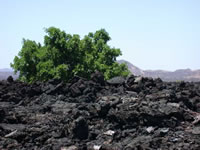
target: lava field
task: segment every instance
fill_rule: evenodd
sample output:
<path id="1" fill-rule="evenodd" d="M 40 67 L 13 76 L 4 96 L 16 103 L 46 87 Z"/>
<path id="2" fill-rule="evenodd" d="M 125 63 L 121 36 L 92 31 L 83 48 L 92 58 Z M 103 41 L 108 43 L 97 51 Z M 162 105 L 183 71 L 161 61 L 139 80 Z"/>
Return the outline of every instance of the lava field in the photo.
<path id="1" fill-rule="evenodd" d="M 0 150 L 95 150 L 189 150 L 200 150 L 200 83 L 180 82 L 164 82 L 159 79 L 154 79 L 134 76 L 132 75 L 126 78 L 118 77 L 105 81 L 101 73 L 97 72 L 91 76 L 91 81 L 80 77 L 75 77 L 67 83 L 56 80 L 51 80 L 45 83 L 37 82 L 33 84 L 27 84 L 19 81 L 15 81 L 10 77 L 4 81 L 0 81 Z"/>

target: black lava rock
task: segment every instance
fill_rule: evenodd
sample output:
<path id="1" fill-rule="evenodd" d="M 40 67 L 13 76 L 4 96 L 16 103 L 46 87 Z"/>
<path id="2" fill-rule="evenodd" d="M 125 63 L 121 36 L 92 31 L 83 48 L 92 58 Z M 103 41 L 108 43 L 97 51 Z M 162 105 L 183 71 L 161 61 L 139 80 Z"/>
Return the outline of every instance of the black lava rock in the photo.
<path id="1" fill-rule="evenodd" d="M 139 77 L 131 75 L 125 79 L 122 77 L 116 77 L 107 81 L 104 80 L 103 74 L 97 71 L 91 76 L 91 80 L 87 80 L 83 78 L 76 76 L 67 83 L 54 79 L 44 83 L 27 84 L 19 81 L 13 81 L 12 76 L 6 81 L 0 81 L 0 149 L 17 150 L 36 149 L 47 150 L 45 149 L 58 150 L 56 149 L 64 150 L 68 149 L 81 150 L 111 150 L 154 149 L 189 149 L 200 150 L 200 134 L 199 130 L 200 120 L 200 83 L 178 82 L 163 82 L 162 80 L 143 77 Z"/>

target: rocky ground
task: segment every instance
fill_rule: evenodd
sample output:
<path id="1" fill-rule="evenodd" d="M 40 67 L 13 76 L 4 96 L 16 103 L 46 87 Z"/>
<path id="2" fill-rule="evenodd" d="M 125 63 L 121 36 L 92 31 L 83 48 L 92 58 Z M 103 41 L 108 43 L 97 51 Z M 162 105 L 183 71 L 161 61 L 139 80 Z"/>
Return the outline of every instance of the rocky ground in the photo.
<path id="1" fill-rule="evenodd" d="M 0 81 L 0 150 L 8 150 L 12 149 L 23 150 L 133 150 L 166 150 L 170 149 L 179 150 L 200 150 L 200 83 L 196 83 L 176 82 L 178 83 L 163 82 L 159 79 L 154 79 L 131 76 L 126 79 L 119 77 L 114 78 L 105 82 L 100 72 L 92 75 L 91 81 L 79 77 L 75 77 L 68 83 L 61 82 L 57 80 L 52 80 L 46 83 L 37 83 L 30 85 L 17 81 L 13 81 L 10 76 L 7 81 Z"/>

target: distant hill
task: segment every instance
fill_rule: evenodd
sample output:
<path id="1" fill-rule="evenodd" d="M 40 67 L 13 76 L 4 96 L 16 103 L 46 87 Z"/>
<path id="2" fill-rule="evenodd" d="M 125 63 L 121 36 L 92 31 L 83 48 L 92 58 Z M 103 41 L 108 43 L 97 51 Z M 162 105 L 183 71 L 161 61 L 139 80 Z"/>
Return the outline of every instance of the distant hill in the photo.
<path id="1" fill-rule="evenodd" d="M 129 62 L 125 60 L 120 60 L 117 62 L 122 63 L 126 63 L 130 71 L 135 75 L 139 75 L 147 77 L 158 78 L 158 77 L 165 81 L 181 81 L 179 80 L 188 81 L 193 81 L 195 82 L 200 81 L 200 70 L 182 69 L 177 70 L 173 72 L 172 71 L 158 70 L 143 70 L 135 66 Z"/>
<path id="2" fill-rule="evenodd" d="M 9 77 L 7 76 L 13 76 L 14 79 L 17 79 L 18 77 L 18 75 L 15 75 L 12 69 L 6 68 L 2 69 L 0 69 L 0 80 L 5 80 Z"/>
<path id="3" fill-rule="evenodd" d="M 126 63 L 128 67 L 128 68 L 131 72 L 132 73 L 135 75 L 139 76 L 139 75 L 143 76 L 145 74 L 144 71 L 130 63 L 130 62 L 124 60 L 120 60 L 117 62 L 121 64 L 122 63 Z"/>
<path id="4" fill-rule="evenodd" d="M 148 77 L 156 78 L 160 78 L 164 81 L 182 81 L 180 80 L 186 81 L 190 81 L 199 82 L 200 80 L 200 70 L 182 69 L 177 70 L 173 72 L 169 71 L 161 70 L 143 70 L 138 67 L 135 66 L 129 62 L 125 60 L 120 60 L 117 62 L 122 63 L 126 63 L 129 69 L 134 75 Z M 3 68 L 5 69 L 0 69 L 0 80 L 6 80 L 10 75 L 13 76 L 14 79 L 17 79 L 18 77 L 18 73 L 16 76 L 13 71 L 14 70 L 7 68 Z"/>

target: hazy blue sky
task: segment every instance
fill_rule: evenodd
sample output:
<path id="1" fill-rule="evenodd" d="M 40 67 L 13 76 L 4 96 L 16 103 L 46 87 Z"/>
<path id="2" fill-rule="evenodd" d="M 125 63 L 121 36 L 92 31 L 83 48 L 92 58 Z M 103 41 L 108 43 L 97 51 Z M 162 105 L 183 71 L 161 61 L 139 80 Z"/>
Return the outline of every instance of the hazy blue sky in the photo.
<path id="1" fill-rule="evenodd" d="M 15 55 L 17 55 L 22 45 L 22 38 L 26 38 L 43 43 L 44 27 L 54 26 L 73 34 L 80 34 L 82 37 L 89 32 L 93 32 L 101 28 L 105 28 L 109 33 L 112 39 L 112 40 L 109 44 L 117 48 L 120 48 L 123 54 L 119 59 L 124 59 L 143 69 L 158 69 L 173 70 L 183 68 L 200 69 L 200 0 L 116 0 L 45 0 L 0 0 L 0 68 L 8 68 Z"/>

